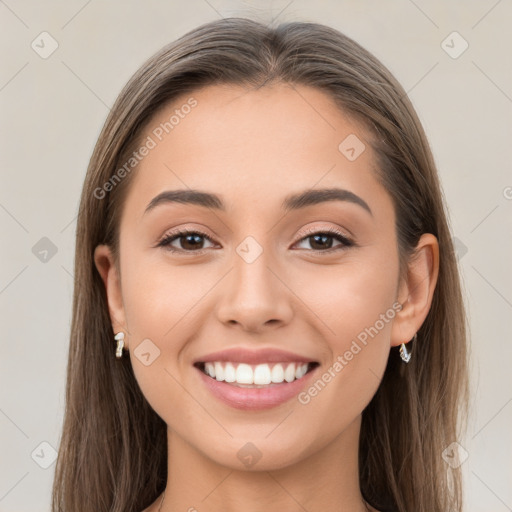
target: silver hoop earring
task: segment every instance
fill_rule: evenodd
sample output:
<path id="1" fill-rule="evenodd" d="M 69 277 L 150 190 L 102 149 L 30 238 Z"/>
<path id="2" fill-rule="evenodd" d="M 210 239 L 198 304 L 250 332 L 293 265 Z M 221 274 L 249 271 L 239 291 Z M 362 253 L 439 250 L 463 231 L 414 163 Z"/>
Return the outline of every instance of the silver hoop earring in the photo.
<path id="1" fill-rule="evenodd" d="M 124 336 L 125 338 L 124 332 L 120 332 L 116 334 L 114 338 L 117 342 L 116 353 L 116 358 L 122 358 L 123 354 L 124 342 Z"/>
<path id="2" fill-rule="evenodd" d="M 399 353 L 400 353 L 401 360 L 408 364 L 411 359 L 411 351 L 408 350 L 406 345 L 407 344 L 403 343 L 400 346 Z M 410 341 L 410 342 L 414 342 L 417 338 L 417 334 L 415 334 L 411 340 Z"/>

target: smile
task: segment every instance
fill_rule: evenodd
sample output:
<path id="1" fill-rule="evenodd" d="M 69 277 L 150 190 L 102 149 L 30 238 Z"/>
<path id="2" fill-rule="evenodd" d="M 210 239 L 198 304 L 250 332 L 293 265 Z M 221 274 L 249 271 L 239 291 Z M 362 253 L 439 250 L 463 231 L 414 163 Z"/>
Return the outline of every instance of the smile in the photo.
<path id="1" fill-rule="evenodd" d="M 288 362 L 268 363 L 253 365 L 235 362 L 216 361 L 199 364 L 198 367 L 208 376 L 220 382 L 228 383 L 237 386 L 255 388 L 266 386 L 273 384 L 290 383 L 303 377 L 313 368 L 318 364 L 316 363 Z"/>
<path id="2" fill-rule="evenodd" d="M 245 411 L 255 411 L 273 408 L 285 403 L 298 395 L 308 385 L 319 366 L 318 362 L 292 362 L 294 361 L 251 364 L 234 361 L 219 361 L 197 362 L 193 365 L 199 377 L 209 394 L 226 406 Z"/>

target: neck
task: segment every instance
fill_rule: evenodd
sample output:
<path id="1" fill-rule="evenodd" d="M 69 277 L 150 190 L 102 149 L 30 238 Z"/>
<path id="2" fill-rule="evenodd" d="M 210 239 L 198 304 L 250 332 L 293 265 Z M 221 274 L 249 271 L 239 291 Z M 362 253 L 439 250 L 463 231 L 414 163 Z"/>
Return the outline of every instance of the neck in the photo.
<path id="1" fill-rule="evenodd" d="M 336 438 L 320 450 L 299 460 L 295 463 L 282 468 L 242 470 L 218 464 L 195 449 L 173 431 L 168 430 L 168 478 L 165 496 L 160 512 L 172 512 L 177 510 L 219 512 L 234 512 L 242 509 L 247 512 L 266 511 L 264 512 L 301 511 L 366 512 L 370 509 L 365 504 L 360 492 L 358 468 L 358 446 L 360 426 L 360 416 L 350 425 Z"/>

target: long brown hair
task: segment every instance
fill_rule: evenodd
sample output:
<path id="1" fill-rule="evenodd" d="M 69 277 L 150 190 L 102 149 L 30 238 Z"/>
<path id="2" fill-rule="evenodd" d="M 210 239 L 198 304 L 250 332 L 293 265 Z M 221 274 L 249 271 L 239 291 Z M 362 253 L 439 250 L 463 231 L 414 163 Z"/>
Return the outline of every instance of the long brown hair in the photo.
<path id="1" fill-rule="evenodd" d="M 202 25 L 158 52 L 141 67 L 121 92 L 106 121 L 90 161 L 82 193 L 77 226 L 73 312 L 67 376 L 65 417 L 53 488 L 52 512 L 140 512 L 155 500 L 165 487 L 167 476 L 167 442 L 165 422 L 151 408 L 140 391 L 128 359 L 115 360 L 114 342 L 104 286 L 92 257 L 97 244 L 108 243 L 116 254 L 120 214 L 124 195 L 136 169 L 105 192 L 99 193 L 137 147 L 150 118 L 164 105 L 205 85 L 234 84 L 257 88 L 278 82 L 316 87 L 331 96 L 344 112 L 361 121 L 368 131 L 377 157 L 378 176 L 393 200 L 402 270 L 423 232 L 436 235 L 440 248 L 440 270 L 431 308 L 418 334 L 411 363 L 403 365 L 393 350 L 380 387 L 363 414 L 359 450 L 360 485 L 364 497 L 377 509 L 404 512 L 441 512 L 462 510 L 462 487 L 459 469 L 450 469 L 441 458 L 445 447 L 460 438 L 467 402 L 466 322 L 459 275 L 435 164 L 422 126 L 403 88 L 375 57 L 337 30 L 315 23 L 289 22 L 273 28 L 249 19 L 229 18 Z"/>

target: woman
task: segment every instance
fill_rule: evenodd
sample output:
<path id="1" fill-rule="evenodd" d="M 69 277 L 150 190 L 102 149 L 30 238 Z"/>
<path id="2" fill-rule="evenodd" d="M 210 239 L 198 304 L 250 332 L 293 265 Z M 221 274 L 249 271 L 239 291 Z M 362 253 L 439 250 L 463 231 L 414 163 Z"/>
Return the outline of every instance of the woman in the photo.
<path id="1" fill-rule="evenodd" d="M 154 56 L 131 79 L 112 108 L 92 156 L 82 192 L 76 239 L 75 290 L 64 425 L 53 493 L 53 511 L 274 511 L 304 510 L 434 512 L 462 510 L 460 473 L 443 463 L 442 451 L 459 437 L 467 391 L 465 317 L 458 272 L 435 165 L 423 129 L 406 94 L 387 69 L 358 44 L 330 27 L 309 23 L 287 23 L 273 29 L 248 19 L 230 18 L 196 28 Z"/>

